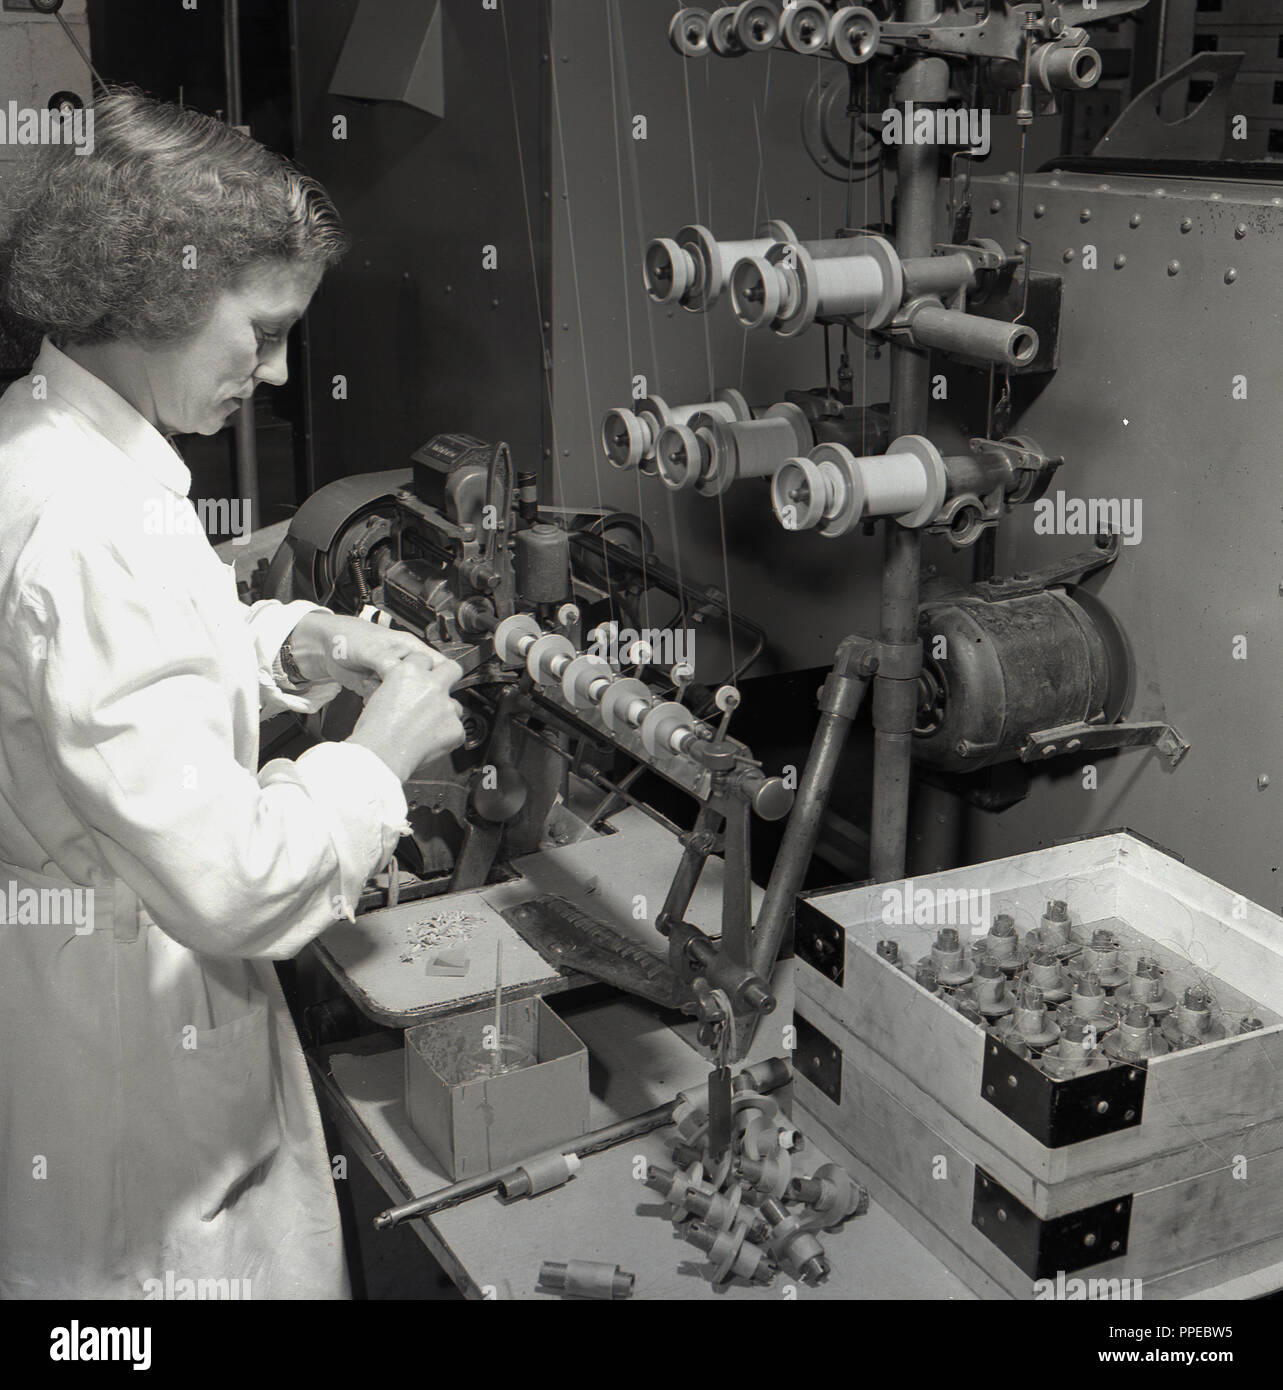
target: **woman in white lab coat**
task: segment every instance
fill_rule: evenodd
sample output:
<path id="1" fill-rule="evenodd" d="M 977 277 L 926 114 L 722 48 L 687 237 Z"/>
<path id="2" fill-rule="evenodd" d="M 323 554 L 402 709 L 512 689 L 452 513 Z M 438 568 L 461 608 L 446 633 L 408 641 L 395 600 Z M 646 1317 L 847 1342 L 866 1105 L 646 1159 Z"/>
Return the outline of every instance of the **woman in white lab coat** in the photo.
<path id="1" fill-rule="evenodd" d="M 305 604 L 244 606 L 187 500 L 190 477 L 168 434 L 217 432 L 259 383 L 285 381 L 285 337 L 343 247 L 340 225 L 324 190 L 254 142 L 212 119 L 124 93 L 97 103 L 92 153 L 38 151 L 10 226 L 4 306 L 45 335 L 35 367 L 0 403 L 0 1297 L 162 1298 L 183 1290 L 252 1298 L 345 1296 L 347 1287 L 331 1171 L 307 1068 L 270 962 L 291 957 L 356 903 L 366 878 L 388 860 L 405 825 L 403 783 L 420 762 L 458 746 L 463 731 L 449 691 L 460 672 L 415 641 Z M 258 770 L 259 717 L 282 710 L 313 711 L 345 685 L 370 697 L 352 738 Z"/>

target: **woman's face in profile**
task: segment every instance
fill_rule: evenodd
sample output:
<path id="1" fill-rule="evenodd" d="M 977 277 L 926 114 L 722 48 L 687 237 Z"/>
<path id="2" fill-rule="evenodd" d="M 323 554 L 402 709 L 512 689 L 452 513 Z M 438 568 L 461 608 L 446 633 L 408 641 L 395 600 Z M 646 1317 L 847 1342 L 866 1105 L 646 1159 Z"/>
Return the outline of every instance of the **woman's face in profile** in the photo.
<path id="1" fill-rule="evenodd" d="M 145 350 L 146 370 L 156 417 L 162 430 L 169 433 L 213 435 L 220 431 L 260 381 L 279 386 L 287 381 L 286 341 L 290 328 L 304 313 L 323 276 L 321 269 L 295 262 L 275 260 L 258 263 L 233 286 L 221 293 L 207 322 L 196 334 L 178 343 Z"/>

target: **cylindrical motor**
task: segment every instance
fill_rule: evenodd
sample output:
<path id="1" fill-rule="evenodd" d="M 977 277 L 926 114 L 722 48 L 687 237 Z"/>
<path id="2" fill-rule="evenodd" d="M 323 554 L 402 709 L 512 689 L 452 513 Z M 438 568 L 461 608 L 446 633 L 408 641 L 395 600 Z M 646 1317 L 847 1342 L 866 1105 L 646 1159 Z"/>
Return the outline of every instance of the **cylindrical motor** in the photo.
<path id="1" fill-rule="evenodd" d="M 528 604 L 559 603 L 569 596 L 570 587 L 569 537 L 561 528 L 548 524 L 538 523 L 516 534 L 516 585 L 519 596 Z"/>
<path id="2" fill-rule="evenodd" d="M 1115 721 L 1119 716 L 1131 675 L 1126 643 L 1102 605 L 1093 600 L 1089 611 L 1060 589 L 995 602 L 968 595 L 923 607 L 920 629 L 926 652 L 914 753 L 920 762 L 948 771 L 973 770 L 1017 757 L 1030 734 L 1080 723 Z"/>

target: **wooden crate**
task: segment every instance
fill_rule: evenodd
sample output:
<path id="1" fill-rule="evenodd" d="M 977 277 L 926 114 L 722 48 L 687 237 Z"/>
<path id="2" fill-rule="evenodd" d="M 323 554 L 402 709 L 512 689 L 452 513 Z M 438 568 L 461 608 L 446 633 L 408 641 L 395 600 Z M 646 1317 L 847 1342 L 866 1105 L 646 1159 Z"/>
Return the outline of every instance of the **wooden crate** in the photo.
<path id="1" fill-rule="evenodd" d="M 1109 925 L 1129 955 L 1155 956 L 1178 984 L 1204 982 L 1229 1020 L 1251 1013 L 1266 1023 L 1259 1031 L 1152 1059 L 1148 1067 L 1094 1074 L 1071 1083 L 1053 1083 L 995 1043 L 992 1037 L 875 952 L 879 939 L 896 938 L 909 961 L 927 954 L 940 924 L 888 925 L 884 909 L 904 884 L 809 895 L 799 903 L 797 922 L 798 1095 L 803 1108 L 973 1259 L 986 1252 L 1011 1268 L 999 1283 L 1009 1294 L 1029 1293 L 1040 1238 L 1051 1251 L 1074 1228 L 1093 1241 L 1077 1252 L 1081 1269 L 1100 1263 L 1121 1230 L 1124 1277 L 1154 1279 L 1201 1260 L 1283 1235 L 1283 921 L 1130 834 L 1120 833 L 909 882 L 915 892 L 987 893 L 987 913 L 1010 912 L 1022 931 L 1037 922 L 1049 898 L 1066 899 L 1077 925 Z M 1008 1226 L 994 1234 L 1013 1251 L 1024 1238 L 1024 1254 L 1008 1262 L 972 1219 L 984 1206 L 983 1180 L 1005 1205 Z M 948 1178 L 931 1176 L 935 1159 L 942 1159 Z M 1121 1202 L 1127 1209 L 1111 1224 L 1110 1207 Z"/>

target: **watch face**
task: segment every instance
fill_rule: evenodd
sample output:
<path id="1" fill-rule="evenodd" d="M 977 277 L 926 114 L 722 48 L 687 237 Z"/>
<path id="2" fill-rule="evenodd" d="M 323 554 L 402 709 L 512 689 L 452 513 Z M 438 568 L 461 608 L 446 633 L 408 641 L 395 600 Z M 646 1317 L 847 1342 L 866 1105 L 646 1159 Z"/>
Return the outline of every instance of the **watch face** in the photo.
<path id="1" fill-rule="evenodd" d="M 288 638 L 280 650 L 280 659 L 281 665 L 289 681 L 296 687 L 307 687 L 310 683 L 302 672 L 295 659 Z"/>

